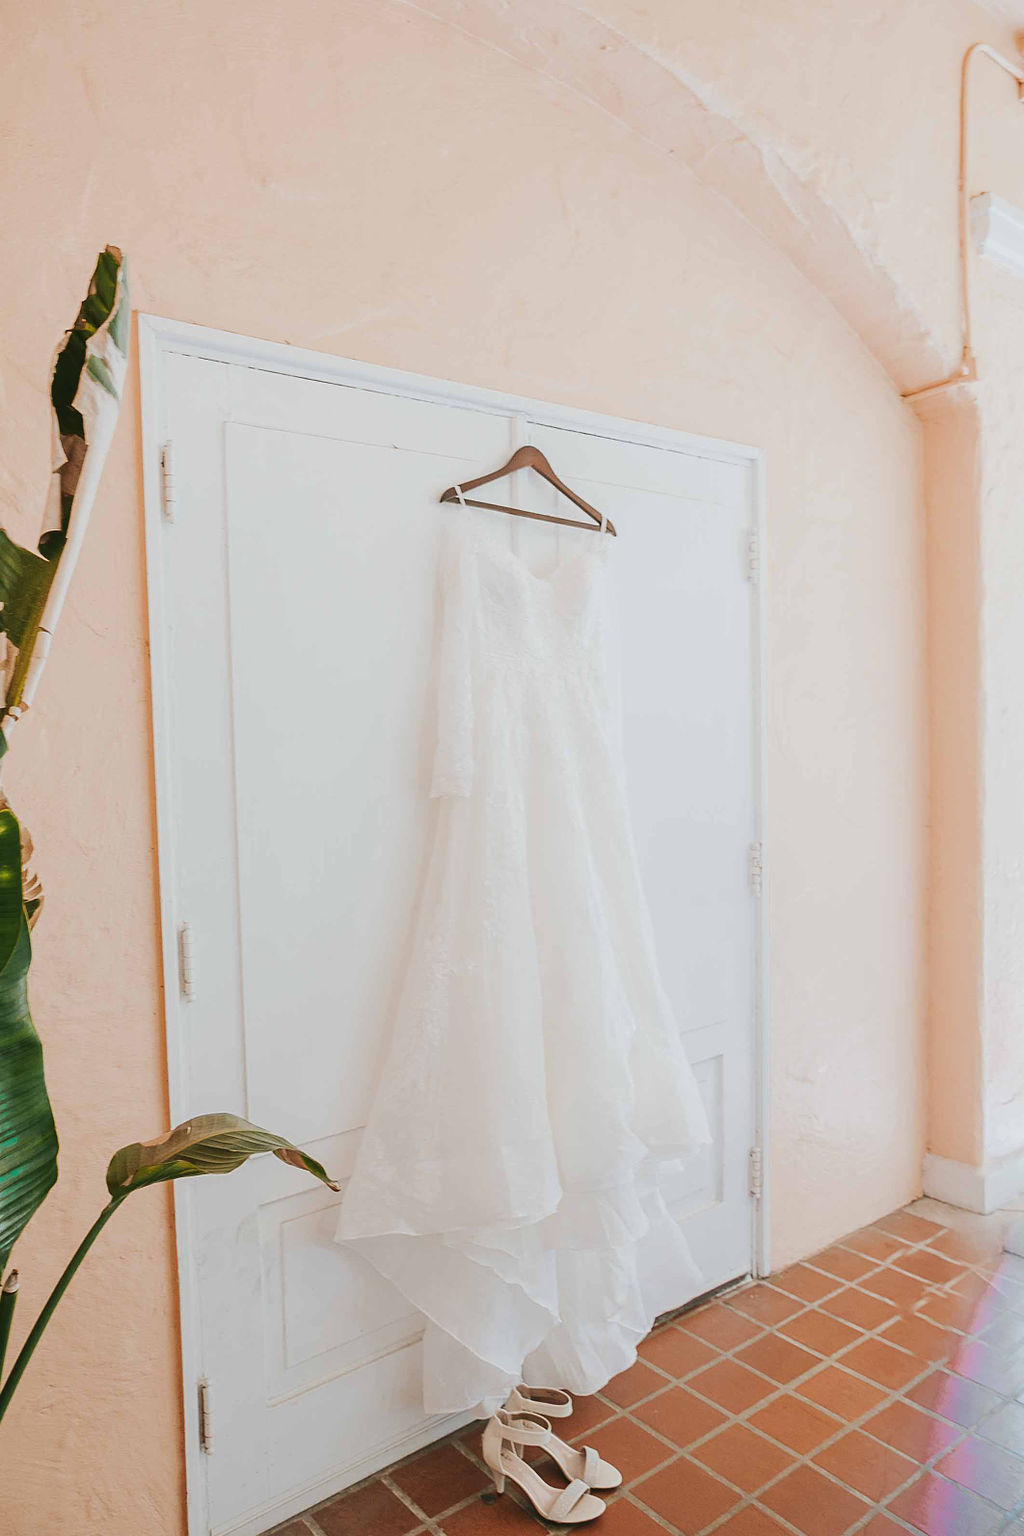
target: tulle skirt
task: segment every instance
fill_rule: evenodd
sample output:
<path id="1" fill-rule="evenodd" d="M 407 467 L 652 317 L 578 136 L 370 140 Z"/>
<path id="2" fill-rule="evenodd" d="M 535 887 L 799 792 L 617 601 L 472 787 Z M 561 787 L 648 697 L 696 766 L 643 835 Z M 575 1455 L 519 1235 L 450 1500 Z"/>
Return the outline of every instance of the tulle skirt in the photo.
<path id="1" fill-rule="evenodd" d="M 337 1236 L 355 1247 L 425 1315 L 424 1401 L 430 1413 L 497 1406 L 520 1381 L 590 1394 L 627 1366 L 658 1313 L 682 1304 L 700 1290 L 700 1277 L 663 1190 L 708 1135 L 703 1103 L 659 976 L 630 828 L 621 763 L 601 702 L 578 677 L 533 676 L 522 661 L 494 670 L 474 701 L 473 771 L 439 772 L 438 819 L 416 932 L 389 1052 L 341 1214 Z"/>

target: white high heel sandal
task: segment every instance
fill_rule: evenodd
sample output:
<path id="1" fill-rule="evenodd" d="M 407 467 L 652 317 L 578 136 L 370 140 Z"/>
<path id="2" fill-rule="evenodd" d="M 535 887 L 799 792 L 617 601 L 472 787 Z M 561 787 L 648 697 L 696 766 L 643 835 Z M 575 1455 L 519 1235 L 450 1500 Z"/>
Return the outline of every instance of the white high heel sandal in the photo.
<path id="1" fill-rule="evenodd" d="M 622 1485 L 622 1475 L 615 1466 L 603 1460 L 592 1447 L 585 1446 L 580 1450 L 574 1449 L 552 1432 L 546 1448 L 568 1479 L 585 1481 L 590 1488 L 599 1491 L 611 1491 Z M 545 1418 L 568 1418 L 573 1413 L 573 1401 L 569 1393 L 561 1389 L 555 1389 L 520 1386 L 512 1390 L 505 1405 L 505 1412 L 512 1415 L 539 1415 Z"/>
<path id="2" fill-rule="evenodd" d="M 500 1409 L 488 1422 L 483 1433 L 482 1450 L 483 1459 L 491 1472 L 497 1494 L 503 1493 L 507 1478 L 519 1487 L 544 1519 L 561 1524 L 583 1524 L 598 1518 L 606 1509 L 606 1503 L 592 1494 L 586 1482 L 581 1479 L 573 1479 L 565 1489 L 552 1488 L 517 1452 L 516 1447 L 529 1445 L 540 1446 L 551 1452 L 552 1432 L 549 1422 L 540 1415 L 531 1413 L 513 1416 Z"/>

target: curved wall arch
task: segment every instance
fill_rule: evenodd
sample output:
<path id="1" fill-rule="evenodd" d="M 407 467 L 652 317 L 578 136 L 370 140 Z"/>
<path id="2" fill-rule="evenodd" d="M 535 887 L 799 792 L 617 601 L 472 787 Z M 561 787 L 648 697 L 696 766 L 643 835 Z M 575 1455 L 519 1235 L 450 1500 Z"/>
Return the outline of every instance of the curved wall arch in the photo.
<path id="1" fill-rule="evenodd" d="M 465 0 L 401 0 L 405 4 L 493 48 L 582 99 L 662 151 L 728 202 L 816 286 L 860 337 L 902 394 L 948 376 L 959 359 L 956 307 L 955 239 L 930 257 L 948 279 L 939 314 L 902 275 L 864 210 L 864 189 L 843 196 L 843 165 L 802 148 L 762 110 L 741 104 L 750 77 L 702 78 L 671 39 L 644 39 L 663 9 L 606 4 L 605 12 L 626 11 L 620 25 L 568 0 L 517 0 L 514 6 Z M 933 12 L 931 69 L 922 66 L 919 39 L 906 38 L 906 58 L 891 53 L 892 70 L 912 68 L 932 84 L 923 92 L 922 111 L 938 97 L 943 146 L 951 153 L 941 194 L 953 206 L 956 143 L 949 111 L 960 53 L 961 24 L 936 37 Z M 694 21 L 693 7 L 678 7 L 679 23 Z M 792 90 L 798 91 L 801 71 L 797 63 L 790 73 Z M 794 127 L 799 123 L 799 101 L 792 101 Z"/>

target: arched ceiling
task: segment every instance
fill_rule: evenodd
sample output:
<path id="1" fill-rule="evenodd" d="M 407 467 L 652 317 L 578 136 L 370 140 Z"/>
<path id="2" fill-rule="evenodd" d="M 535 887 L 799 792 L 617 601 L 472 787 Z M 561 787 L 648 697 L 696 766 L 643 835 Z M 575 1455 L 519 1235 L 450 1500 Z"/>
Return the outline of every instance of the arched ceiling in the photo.
<path id="1" fill-rule="evenodd" d="M 410 0 L 400 2 L 453 27 L 560 85 L 655 145 L 695 175 L 710 190 L 725 198 L 826 296 L 860 336 L 900 391 L 909 391 L 949 375 L 959 358 L 950 352 L 950 338 L 938 339 L 892 272 L 777 143 L 770 141 L 709 86 L 567 0 Z M 1005 0 L 1019 7 L 1024 14 L 1024 0 Z"/>

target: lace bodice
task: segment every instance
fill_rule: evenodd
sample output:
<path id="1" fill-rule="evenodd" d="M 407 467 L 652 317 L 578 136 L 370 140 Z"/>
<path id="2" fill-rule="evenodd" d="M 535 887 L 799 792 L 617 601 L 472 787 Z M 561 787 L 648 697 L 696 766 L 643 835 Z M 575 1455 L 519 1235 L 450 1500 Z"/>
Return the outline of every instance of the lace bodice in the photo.
<path id="1" fill-rule="evenodd" d="M 472 788 L 474 711 L 496 706 L 499 692 L 502 708 L 529 708 L 530 695 L 554 699 L 567 694 L 592 715 L 595 728 L 611 730 L 608 654 L 607 538 L 587 531 L 561 533 L 557 558 L 546 572 L 540 575 L 491 530 L 483 531 L 471 514 L 461 513 L 444 529 L 441 563 L 442 609 L 437 745 L 431 794 L 469 794 Z"/>

